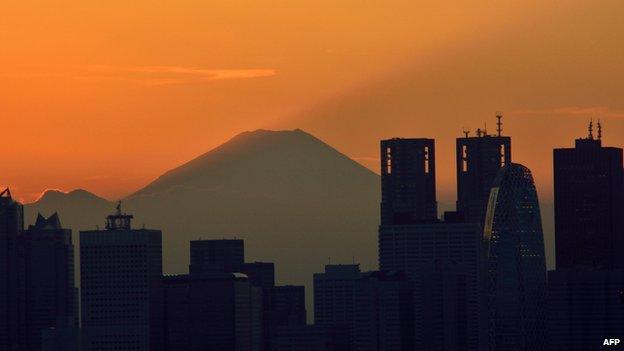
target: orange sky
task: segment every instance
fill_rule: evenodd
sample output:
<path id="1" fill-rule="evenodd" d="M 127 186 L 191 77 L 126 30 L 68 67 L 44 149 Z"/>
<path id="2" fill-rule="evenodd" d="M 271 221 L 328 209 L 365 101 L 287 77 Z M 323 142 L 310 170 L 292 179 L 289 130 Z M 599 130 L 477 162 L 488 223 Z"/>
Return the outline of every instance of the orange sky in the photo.
<path id="1" fill-rule="evenodd" d="M 395 136 L 436 137 L 440 201 L 453 202 L 454 195 L 453 142 L 464 126 L 474 130 L 486 120 L 492 130 L 495 110 L 505 112 L 505 131 L 513 137 L 514 158 L 534 170 L 543 198 L 551 197 L 551 148 L 570 145 L 575 137 L 583 135 L 588 117 L 603 119 L 606 143 L 621 147 L 624 141 L 624 101 L 620 97 L 624 83 L 624 25 L 621 20 L 624 10 L 621 1 L 493 1 L 369 1 L 356 0 L 238 1 L 151 1 L 56 1 L 10 1 L 0 11 L 0 118 L 5 146 L 0 151 L 3 162 L 0 184 L 10 184 L 15 195 L 26 202 L 35 199 L 45 188 L 84 188 L 109 198 L 124 196 L 169 169 L 220 144 L 241 131 L 263 128 L 303 128 L 368 166 L 376 168 L 378 139 Z"/>

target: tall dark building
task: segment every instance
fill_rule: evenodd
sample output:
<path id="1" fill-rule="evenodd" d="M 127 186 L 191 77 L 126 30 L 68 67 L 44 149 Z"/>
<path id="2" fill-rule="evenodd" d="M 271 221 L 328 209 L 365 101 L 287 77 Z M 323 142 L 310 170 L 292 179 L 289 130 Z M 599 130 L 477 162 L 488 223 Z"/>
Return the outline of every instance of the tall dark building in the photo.
<path id="1" fill-rule="evenodd" d="M 413 294 L 411 287 L 403 274 L 398 272 L 370 272 L 360 273 L 358 265 L 327 265 L 324 273 L 318 273 L 314 275 L 314 300 L 315 322 L 318 327 L 343 329 L 349 341 L 349 350 L 360 351 L 405 351 L 414 349 L 414 322 L 412 298 Z"/>
<path id="2" fill-rule="evenodd" d="M 611 269 L 607 270 L 589 267 L 581 267 L 572 269 L 560 269 L 548 272 L 548 328 L 547 341 L 550 351 L 580 351 L 601 349 L 605 338 L 619 337 L 624 329 L 624 270 L 618 269 Z"/>
<path id="3" fill-rule="evenodd" d="M 489 340 L 490 350 L 499 350 L 538 351 L 544 349 L 545 343 L 547 278 L 541 217 L 537 194 L 532 175 L 529 169 L 519 164 L 512 163 L 501 168 L 494 181 L 489 200 L 484 233 L 488 245 L 487 260 L 487 298 L 489 313 Z"/>
<path id="4" fill-rule="evenodd" d="M 252 285 L 259 287 L 268 292 L 275 286 L 275 268 L 273 262 L 248 262 L 241 265 L 239 272 L 243 273 L 248 276 L 249 280 Z"/>
<path id="5" fill-rule="evenodd" d="M 606 335 L 616 335 L 624 329 L 624 230 L 624 191 L 623 152 L 621 148 L 602 147 L 602 130 L 599 122 L 597 139 L 593 135 L 593 125 L 590 121 L 588 137 L 575 140 L 575 148 L 554 149 L 556 271 L 549 272 L 548 296 L 548 329 L 550 350 L 576 350 L 597 349 Z"/>
<path id="6" fill-rule="evenodd" d="M 410 351 L 415 349 L 414 338 L 414 325 L 413 292 L 412 285 L 407 281 L 404 273 L 397 271 L 385 272 L 377 271 L 363 273 L 360 279 L 356 282 L 354 290 L 355 312 L 353 328 L 353 349 L 359 351 Z"/>
<path id="7" fill-rule="evenodd" d="M 407 139 L 396 138 L 381 141 L 381 184 L 382 190 L 381 213 L 381 225 L 421 223 L 422 222 L 435 221 L 437 217 L 437 210 L 435 176 L 435 143 L 433 139 Z"/>
<path id="8" fill-rule="evenodd" d="M 157 230 L 131 228 L 131 215 L 123 214 L 119 205 L 116 214 L 107 217 L 106 230 L 80 231 L 81 278 L 81 304 L 83 349 L 90 351 L 118 350 L 147 351 L 163 350 L 163 311 L 162 266 L 162 232 Z"/>
<path id="9" fill-rule="evenodd" d="M 190 242 L 190 273 L 193 274 L 199 272 L 215 271 L 226 272 L 240 272 L 241 268 L 244 263 L 244 241 L 237 239 L 222 239 L 220 240 L 195 240 Z"/>
<path id="10" fill-rule="evenodd" d="M 456 161 L 457 183 L 457 212 L 464 221 L 484 224 L 490 190 L 495 177 L 500 168 L 507 164 L 512 162 L 511 145 L 511 137 L 501 136 L 500 118 L 503 116 L 499 115 L 499 126 L 497 135 L 490 135 L 485 131 L 477 130 L 477 136 L 469 137 L 466 131 L 466 137 L 456 138 Z"/>
<path id="11" fill-rule="evenodd" d="M 484 306 L 481 296 L 481 287 L 483 283 L 482 260 L 484 253 L 482 249 L 482 231 L 479 223 L 445 222 L 406 225 L 382 225 L 379 229 L 379 266 L 382 271 L 404 271 L 414 287 L 414 324 L 416 349 L 431 350 L 482 350 L 485 344 Z"/>
<path id="12" fill-rule="evenodd" d="M 568 268 L 580 265 L 607 268 L 624 268 L 624 197 L 623 152 L 621 148 L 602 146 L 600 131 L 597 139 L 594 139 L 590 126 L 590 133 L 587 138 L 576 139 L 574 148 L 554 149 L 554 182 L 556 265 L 557 269 Z"/>
<path id="13" fill-rule="evenodd" d="M 270 294 L 271 304 L 272 325 L 276 327 L 285 326 L 289 326 L 306 325 L 305 287 L 303 286 L 285 285 L 287 286 L 277 286 L 273 287 Z"/>
<path id="14" fill-rule="evenodd" d="M 18 236 L 23 229 L 23 206 L 12 199 L 9 189 L 0 192 L 0 350 L 5 350 L 10 351 L 19 350 L 19 344 L 18 337 L 20 333 L 18 311 L 18 270 L 17 247 Z"/>
<path id="15" fill-rule="evenodd" d="M 165 293 L 165 351 L 260 351 L 262 346 L 262 294 L 261 289 L 252 285 L 244 274 L 219 272 L 213 271 L 205 274 L 170 276 L 164 277 Z"/>
<path id="16" fill-rule="evenodd" d="M 20 314 L 23 319 L 20 324 L 24 326 L 22 347 L 26 350 L 41 351 L 41 338 L 42 330 L 57 326 L 57 321 L 72 321 L 77 327 L 77 293 L 74 283 L 74 250 L 71 230 L 62 228 L 58 215 L 54 213 L 48 219 L 39 214 L 34 225 L 30 225 L 28 229 L 21 234 L 18 239 L 20 276 Z"/>
<path id="17" fill-rule="evenodd" d="M 483 300 L 481 296 L 482 274 L 482 226 L 478 223 L 464 222 L 457 213 L 445 213 L 445 222 L 437 219 L 435 197 L 435 168 L 433 148 L 434 142 L 429 139 L 392 139 L 381 142 L 382 194 L 382 218 L 378 236 L 379 264 L 381 271 L 402 271 L 412 284 L 413 292 L 414 337 L 413 342 L 416 349 L 431 350 L 480 350 L 485 345 Z"/>

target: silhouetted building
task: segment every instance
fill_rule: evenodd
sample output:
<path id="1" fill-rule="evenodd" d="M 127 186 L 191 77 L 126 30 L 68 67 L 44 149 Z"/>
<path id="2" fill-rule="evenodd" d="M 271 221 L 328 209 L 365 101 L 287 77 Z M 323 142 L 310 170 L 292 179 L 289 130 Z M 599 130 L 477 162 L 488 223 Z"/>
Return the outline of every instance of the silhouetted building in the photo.
<path id="1" fill-rule="evenodd" d="M 77 293 L 74 283 L 74 249 L 71 230 L 62 228 L 58 215 L 55 213 L 47 219 L 40 214 L 37 216 L 36 223 L 32 225 L 18 237 L 18 245 L 20 276 L 20 314 L 23 319 L 20 323 L 23 327 L 23 340 L 21 344 L 24 350 L 41 351 L 41 336 L 42 330 L 56 326 L 59 319 L 66 321 L 73 321 L 76 326 L 78 321 L 77 310 L 78 306 Z"/>
<path id="2" fill-rule="evenodd" d="M 237 273 L 211 272 L 205 274 L 170 276 L 164 277 L 165 291 L 165 350 L 204 351 L 259 351 L 262 347 L 262 293 L 260 288 L 253 286 L 244 274 Z"/>
<path id="3" fill-rule="evenodd" d="M 303 325 L 301 326 L 295 326 L 279 327 L 276 334 L 273 351 L 345 351 L 349 350 L 349 341 L 347 337 L 347 333 L 344 327 L 324 327 L 316 325 Z"/>
<path id="4" fill-rule="evenodd" d="M 501 169 L 495 179 L 489 200 L 484 233 L 489 245 L 487 259 L 488 280 L 487 287 L 490 326 L 489 331 L 490 350 L 523 350 L 532 351 L 543 350 L 545 346 L 546 296 L 546 270 L 542 227 L 538 197 L 530 170 L 522 165 L 511 163 Z"/>
<path id="5" fill-rule="evenodd" d="M 413 293 L 412 285 L 408 283 L 403 272 L 375 272 L 362 273 L 361 278 L 356 282 L 354 290 L 355 312 L 352 335 L 353 341 L 353 350 L 362 351 L 409 351 L 414 350 L 414 326 Z"/>
<path id="6" fill-rule="evenodd" d="M 324 273 L 318 273 L 314 275 L 314 295 L 315 321 L 317 326 L 329 328 L 343 328 L 349 341 L 350 350 L 365 351 L 414 350 L 414 322 L 411 285 L 407 281 L 402 273 L 394 272 L 371 272 L 361 273 L 358 265 L 327 265 Z"/>
<path id="7" fill-rule="evenodd" d="M 218 240 L 195 240 L 190 242 L 190 274 L 203 273 L 210 271 L 229 272 L 240 272 L 241 268 L 244 263 L 244 241 L 237 239 L 222 239 Z"/>
<path id="8" fill-rule="evenodd" d="M 360 279 L 360 272 L 359 265 L 355 264 L 347 265 L 325 265 L 325 273 L 315 273 L 313 278 L 314 302 L 314 319 L 316 325 L 328 327 L 344 327 L 351 332 L 353 328 L 355 312 L 354 290 L 356 281 Z"/>
<path id="9" fill-rule="evenodd" d="M 490 135 L 485 131 L 477 130 L 477 136 L 472 137 L 468 136 L 456 139 L 457 204 L 457 211 L 464 221 L 484 224 L 490 190 L 495 177 L 500 168 L 511 162 L 511 138 L 499 135 Z"/>
<path id="10" fill-rule="evenodd" d="M 248 276 L 250 283 L 255 286 L 260 287 L 268 292 L 275 286 L 275 268 L 273 262 L 254 262 L 250 263 L 243 263 L 240 268 L 240 272 Z"/>
<path id="11" fill-rule="evenodd" d="M 381 184 L 382 190 L 381 213 L 381 225 L 421 223 L 422 222 L 435 221 L 437 217 L 437 210 L 435 176 L 435 143 L 433 139 L 405 139 L 396 138 L 381 141 Z"/>
<path id="12" fill-rule="evenodd" d="M 379 229 L 379 263 L 381 271 L 403 271 L 413 284 L 414 292 L 414 324 L 416 349 L 429 350 L 478 350 L 485 346 L 485 314 L 481 291 L 484 280 L 482 269 L 483 255 L 481 226 L 477 223 L 450 222 L 404 225 L 382 225 Z"/>
<path id="13" fill-rule="evenodd" d="M 262 290 L 262 313 L 263 337 L 263 350 L 270 350 L 271 346 L 270 344 L 275 327 L 272 315 L 272 297 L 271 299 L 272 290 L 275 285 L 275 270 L 274 263 L 270 262 L 255 262 L 251 263 L 243 263 L 240 268 L 240 272 L 244 273 L 248 277 L 250 284 Z"/>
<path id="14" fill-rule="evenodd" d="M 19 344 L 18 337 L 20 333 L 18 310 L 18 270 L 17 245 L 18 237 L 23 229 L 23 206 L 12 199 L 9 189 L 8 188 L 0 193 L 0 350 L 4 350 L 11 351 L 18 350 Z"/>
<path id="15" fill-rule="evenodd" d="M 154 351 L 163 349 L 163 302 L 162 275 L 162 232 L 157 230 L 131 228 L 132 215 L 122 214 L 119 205 L 116 214 L 107 217 L 106 230 L 80 231 L 81 278 L 81 299 L 82 331 L 84 350 L 144 350 Z"/>
<path id="16" fill-rule="evenodd" d="M 287 286 L 277 286 L 273 287 L 270 294 L 271 302 L 271 306 L 272 324 L 277 327 L 280 326 L 289 326 L 306 325 L 305 287 L 303 286 L 285 285 Z"/>
<path id="17" fill-rule="evenodd" d="M 600 138 L 594 139 L 591 129 L 588 138 L 576 139 L 575 148 L 554 149 L 554 181 L 556 264 L 557 269 L 568 268 L 579 265 L 607 268 L 624 268 L 624 197 L 623 152 L 621 148 L 609 147 L 602 147 Z"/>
<path id="18" fill-rule="evenodd" d="M 41 335 L 41 351 L 80 351 L 81 347 L 80 330 L 75 321 L 74 318 L 59 318 L 54 327 L 50 327 L 42 330 Z"/>
<path id="19" fill-rule="evenodd" d="M 624 330 L 624 270 L 605 270 L 593 268 L 576 268 L 574 269 L 560 269 L 548 272 L 548 330 L 547 338 L 549 350 L 556 351 L 560 350 L 573 351 L 595 350 L 600 349 L 605 338 L 619 338 Z"/>

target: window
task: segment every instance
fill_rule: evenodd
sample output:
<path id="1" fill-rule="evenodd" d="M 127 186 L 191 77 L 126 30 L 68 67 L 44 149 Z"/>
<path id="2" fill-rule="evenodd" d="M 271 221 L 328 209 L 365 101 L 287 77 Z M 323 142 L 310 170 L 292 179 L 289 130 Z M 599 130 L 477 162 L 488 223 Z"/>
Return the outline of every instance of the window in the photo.
<path id="1" fill-rule="evenodd" d="M 388 147 L 386 149 L 386 159 L 385 157 L 386 163 L 385 167 L 386 171 L 386 174 L 391 174 L 392 172 L 392 158 L 391 149 L 392 148 Z"/>
<path id="2" fill-rule="evenodd" d="M 427 146 L 425 146 L 424 151 L 424 163 L 425 173 L 429 173 L 429 147 Z"/>
<path id="3" fill-rule="evenodd" d="M 467 152 L 467 147 L 466 145 L 462 145 L 462 172 L 466 172 L 468 171 Z"/>

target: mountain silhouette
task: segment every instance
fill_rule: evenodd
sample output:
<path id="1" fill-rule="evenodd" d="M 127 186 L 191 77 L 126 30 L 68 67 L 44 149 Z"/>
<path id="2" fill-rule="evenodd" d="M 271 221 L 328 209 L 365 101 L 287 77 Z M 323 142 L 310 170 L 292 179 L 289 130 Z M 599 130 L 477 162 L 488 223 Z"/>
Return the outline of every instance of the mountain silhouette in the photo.
<path id="1" fill-rule="evenodd" d="M 123 210 L 135 215 L 134 226 L 162 229 L 164 267 L 165 273 L 182 273 L 188 270 L 189 241 L 196 239 L 240 238 L 245 240 L 247 261 L 275 261 L 278 282 L 309 285 L 313 273 L 322 271 L 325 263 L 349 263 L 354 260 L 362 265 L 364 269 L 374 269 L 377 264 L 377 233 L 379 200 L 379 176 L 357 163 L 320 140 L 301 130 L 285 131 L 258 130 L 239 134 L 224 144 L 160 176 L 154 181 L 123 200 Z M 33 222 L 38 211 L 47 216 L 57 210 L 64 226 L 78 231 L 103 226 L 105 216 L 114 210 L 113 203 L 82 190 L 67 193 L 48 191 L 36 202 L 26 206 L 27 221 Z"/>

